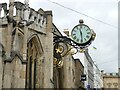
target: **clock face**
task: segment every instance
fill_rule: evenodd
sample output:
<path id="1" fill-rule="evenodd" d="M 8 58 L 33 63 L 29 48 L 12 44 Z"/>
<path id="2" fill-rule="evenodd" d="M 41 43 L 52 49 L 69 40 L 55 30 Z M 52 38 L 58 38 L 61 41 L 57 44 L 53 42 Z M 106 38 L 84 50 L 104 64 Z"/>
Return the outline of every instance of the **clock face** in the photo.
<path id="1" fill-rule="evenodd" d="M 83 24 L 82 25 L 78 25 L 73 28 L 71 34 L 72 39 L 77 43 L 80 44 L 84 44 L 90 41 L 90 40 L 92 36 L 92 32 L 88 26 Z"/>

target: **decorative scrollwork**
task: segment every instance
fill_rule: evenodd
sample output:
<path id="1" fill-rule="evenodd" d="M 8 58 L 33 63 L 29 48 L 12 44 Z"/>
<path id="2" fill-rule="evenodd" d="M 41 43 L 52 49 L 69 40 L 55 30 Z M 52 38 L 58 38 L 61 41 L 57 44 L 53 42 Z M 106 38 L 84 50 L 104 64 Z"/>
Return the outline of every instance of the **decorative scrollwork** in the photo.
<path id="1" fill-rule="evenodd" d="M 54 65 L 58 67 L 59 68 L 61 68 L 63 65 L 62 57 L 63 57 L 69 53 L 67 52 L 70 52 L 74 47 L 77 51 L 77 53 L 79 49 L 82 50 L 82 47 L 78 46 L 73 40 L 65 36 L 56 36 L 58 37 L 54 37 L 54 60 L 53 61 Z M 73 51 L 71 54 L 74 53 Z M 71 47 L 72 45 L 72 49 Z"/>
<path id="2" fill-rule="evenodd" d="M 59 43 L 55 43 L 54 46 L 54 60 L 53 61 L 54 65 L 55 65 L 59 68 L 61 68 L 63 65 L 62 56 L 63 58 L 64 54 L 65 56 L 68 50 L 68 48 L 67 44 L 66 44 L 62 42 L 57 42 Z"/>
<path id="3" fill-rule="evenodd" d="M 64 54 L 65 56 L 68 50 L 68 45 L 66 43 L 62 42 L 57 42 L 59 43 L 55 43 L 54 46 L 56 53 L 59 53 L 63 58 Z"/>
<path id="4" fill-rule="evenodd" d="M 63 66 L 63 61 L 56 58 L 54 58 L 53 63 L 55 67 L 60 68 Z"/>
<path id="5" fill-rule="evenodd" d="M 76 50 L 81 52 L 81 49 L 83 51 L 92 43 L 90 42 L 86 45 L 80 45 L 74 41 L 70 38 L 66 36 L 55 36 L 54 39 L 54 44 L 62 42 L 63 43 L 67 45 L 69 45 L 76 49 L 78 49 Z M 93 39 L 95 37 L 94 35 Z M 68 50 L 68 49 L 67 48 L 67 50 Z"/>

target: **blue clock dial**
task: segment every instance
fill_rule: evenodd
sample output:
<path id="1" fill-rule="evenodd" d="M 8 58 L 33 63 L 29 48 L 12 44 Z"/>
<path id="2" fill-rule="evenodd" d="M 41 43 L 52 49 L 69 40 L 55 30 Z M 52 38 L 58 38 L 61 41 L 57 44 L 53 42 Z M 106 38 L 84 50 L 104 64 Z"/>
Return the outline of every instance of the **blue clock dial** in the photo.
<path id="1" fill-rule="evenodd" d="M 91 39 L 92 35 L 92 33 L 90 29 L 87 25 L 82 24 L 81 26 L 81 24 L 76 26 L 72 29 L 71 35 L 72 39 L 77 43 L 82 44 L 86 43 Z"/>

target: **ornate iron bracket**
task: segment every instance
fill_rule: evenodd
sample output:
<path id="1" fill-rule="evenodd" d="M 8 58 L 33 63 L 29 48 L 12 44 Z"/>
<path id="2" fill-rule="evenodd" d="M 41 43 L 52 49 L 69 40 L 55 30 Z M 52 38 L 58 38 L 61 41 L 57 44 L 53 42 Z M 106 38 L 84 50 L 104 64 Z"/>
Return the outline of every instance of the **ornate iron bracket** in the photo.
<path id="1" fill-rule="evenodd" d="M 54 44 L 59 44 L 60 43 L 67 44 L 71 46 L 73 46 L 73 48 L 77 49 L 78 52 L 80 49 L 84 49 L 88 47 L 91 43 L 90 41 L 87 45 L 81 45 L 77 43 L 70 38 L 66 36 L 55 36 L 54 39 Z"/>
<path id="2" fill-rule="evenodd" d="M 54 30 L 53 28 L 54 32 L 53 31 L 54 36 L 54 57 L 56 61 L 58 61 L 62 60 L 62 56 L 63 58 L 70 50 L 71 52 L 69 53 L 74 54 L 75 54 L 74 50 L 73 53 L 71 49 L 76 49 L 76 54 L 78 52 L 82 52 L 86 51 L 88 46 L 92 43 L 92 40 L 93 42 L 96 36 L 96 33 L 92 30 L 86 25 L 82 24 L 83 22 L 83 20 L 80 20 L 79 28 L 81 24 L 82 25 L 85 27 L 85 25 L 88 29 L 87 30 L 89 30 L 90 35 L 89 38 L 87 41 L 86 38 L 89 35 L 87 34 L 88 35 L 86 36 L 85 37 L 85 38 L 84 38 L 86 42 L 82 43 L 82 42 L 81 40 L 81 43 L 77 41 L 79 41 L 79 39 L 76 41 L 76 39 L 74 41 L 74 38 L 71 39 L 70 37 L 66 36 L 62 36 L 62 34 L 58 31 L 60 30 L 57 30 L 56 26 Z M 80 39 L 83 40 L 82 36 L 82 31 L 79 32 L 81 33 L 78 37 L 79 38 L 80 37 L 82 38 Z M 75 34 L 73 35 L 77 35 L 77 32 L 76 34 L 74 33 Z M 87 31 L 85 29 L 82 30 L 84 30 Z M 79 30 L 81 30 L 80 28 Z M 75 38 L 77 37 L 75 36 Z M 86 32 L 87 33 L 89 33 L 87 32 Z"/>
<path id="3" fill-rule="evenodd" d="M 81 50 L 87 47 L 88 46 L 81 46 L 79 45 L 71 39 L 69 37 L 65 36 L 60 36 L 56 35 L 55 37 L 54 35 L 54 64 L 59 68 L 61 68 L 63 65 L 62 57 L 64 57 L 67 53 L 68 55 L 68 52 L 72 49 L 74 48 L 78 51 L 76 53 Z"/>

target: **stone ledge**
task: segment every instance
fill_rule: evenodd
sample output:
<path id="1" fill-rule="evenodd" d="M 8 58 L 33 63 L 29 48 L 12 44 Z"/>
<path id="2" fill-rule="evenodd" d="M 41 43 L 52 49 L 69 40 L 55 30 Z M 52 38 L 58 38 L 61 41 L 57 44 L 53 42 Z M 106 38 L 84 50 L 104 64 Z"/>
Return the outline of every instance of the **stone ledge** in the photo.
<path id="1" fill-rule="evenodd" d="M 4 60 L 4 62 L 10 62 L 11 64 L 12 61 L 16 56 L 21 60 L 22 64 L 26 64 L 27 62 L 25 59 L 24 61 L 22 56 L 19 52 L 15 51 L 12 51 L 11 53 L 11 57 L 7 59 Z"/>

